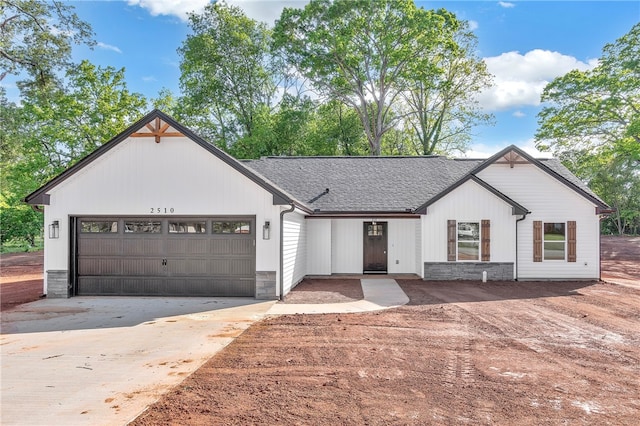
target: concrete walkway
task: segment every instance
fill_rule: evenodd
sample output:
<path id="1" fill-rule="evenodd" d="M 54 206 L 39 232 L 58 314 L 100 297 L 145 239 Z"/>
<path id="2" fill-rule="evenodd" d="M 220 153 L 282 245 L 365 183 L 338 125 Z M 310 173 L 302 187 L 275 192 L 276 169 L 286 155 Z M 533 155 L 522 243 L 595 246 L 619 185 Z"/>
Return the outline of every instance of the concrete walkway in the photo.
<path id="1" fill-rule="evenodd" d="M 406 304 L 409 300 L 394 279 L 361 279 L 364 299 L 356 302 L 327 304 L 278 304 L 274 301 L 264 302 L 246 298 L 159 298 L 137 297 L 78 297 L 67 299 L 45 299 L 27 304 L 2 314 L 2 328 L 0 338 L 0 425 L 126 425 L 168 390 L 175 386 L 238 336 L 253 323 L 267 315 L 340 313 L 376 311 Z"/>
<path id="2" fill-rule="evenodd" d="M 279 303 L 272 306 L 266 315 L 301 314 L 355 313 L 381 310 L 404 305 L 410 300 L 394 279 L 382 278 L 374 278 L 372 279 L 361 279 L 361 283 L 364 296 L 364 299 L 359 301 L 327 304 L 285 304 Z"/>

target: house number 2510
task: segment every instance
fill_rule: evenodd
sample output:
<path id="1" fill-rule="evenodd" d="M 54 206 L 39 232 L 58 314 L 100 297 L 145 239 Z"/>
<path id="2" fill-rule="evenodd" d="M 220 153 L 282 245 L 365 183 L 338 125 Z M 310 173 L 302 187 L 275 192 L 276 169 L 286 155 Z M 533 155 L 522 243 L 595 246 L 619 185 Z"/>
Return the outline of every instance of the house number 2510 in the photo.
<path id="1" fill-rule="evenodd" d="M 173 213 L 174 213 L 174 209 L 173 207 L 169 208 L 164 207 L 164 208 L 157 207 L 155 208 L 152 207 L 150 210 L 150 213 L 154 214 Z"/>

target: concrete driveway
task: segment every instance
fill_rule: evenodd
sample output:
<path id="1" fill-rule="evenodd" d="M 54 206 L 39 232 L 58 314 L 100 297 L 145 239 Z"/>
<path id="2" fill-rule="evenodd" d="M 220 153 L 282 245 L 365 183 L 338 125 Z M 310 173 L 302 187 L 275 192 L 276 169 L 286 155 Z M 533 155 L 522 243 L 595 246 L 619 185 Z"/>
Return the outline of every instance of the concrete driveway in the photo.
<path id="1" fill-rule="evenodd" d="M 2 313 L 2 333 L 0 337 L 1 425 L 124 425 L 133 419 L 164 392 L 180 382 L 252 324 L 263 317 L 275 302 L 265 302 L 244 298 L 176 298 L 76 297 L 76 298 L 43 300 L 23 305 L 14 310 Z"/>

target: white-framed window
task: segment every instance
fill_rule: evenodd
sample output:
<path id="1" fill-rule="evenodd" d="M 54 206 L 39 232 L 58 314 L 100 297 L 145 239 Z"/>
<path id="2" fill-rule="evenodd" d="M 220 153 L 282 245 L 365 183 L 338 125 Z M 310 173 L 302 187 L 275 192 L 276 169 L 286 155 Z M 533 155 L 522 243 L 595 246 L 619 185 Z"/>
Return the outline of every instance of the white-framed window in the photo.
<path id="1" fill-rule="evenodd" d="M 452 219 L 447 221 L 447 236 L 448 240 L 447 251 L 447 261 L 477 261 L 488 262 L 491 260 L 490 245 L 490 219 L 474 220 L 465 220 L 457 221 Z"/>
<path id="2" fill-rule="evenodd" d="M 480 222 L 473 222 L 470 221 L 466 222 L 457 222 L 457 261 L 476 261 L 480 260 Z"/>
<path id="3" fill-rule="evenodd" d="M 543 227 L 543 260 L 565 260 L 566 248 L 566 223 L 562 222 L 544 222 Z"/>
<path id="4" fill-rule="evenodd" d="M 577 262 L 577 222 L 572 220 L 564 222 L 556 222 L 536 220 L 533 223 L 533 262 L 555 261 Z"/>

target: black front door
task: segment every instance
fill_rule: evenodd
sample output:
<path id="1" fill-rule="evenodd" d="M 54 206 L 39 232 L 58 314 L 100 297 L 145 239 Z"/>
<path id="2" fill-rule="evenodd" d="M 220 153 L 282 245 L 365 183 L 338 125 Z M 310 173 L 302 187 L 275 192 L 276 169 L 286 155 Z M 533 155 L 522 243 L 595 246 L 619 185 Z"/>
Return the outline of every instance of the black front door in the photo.
<path id="1" fill-rule="evenodd" d="M 364 222 L 363 231 L 363 273 L 387 273 L 387 222 Z"/>

